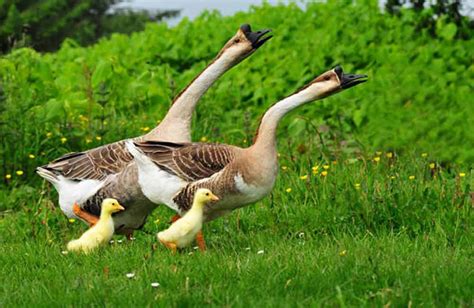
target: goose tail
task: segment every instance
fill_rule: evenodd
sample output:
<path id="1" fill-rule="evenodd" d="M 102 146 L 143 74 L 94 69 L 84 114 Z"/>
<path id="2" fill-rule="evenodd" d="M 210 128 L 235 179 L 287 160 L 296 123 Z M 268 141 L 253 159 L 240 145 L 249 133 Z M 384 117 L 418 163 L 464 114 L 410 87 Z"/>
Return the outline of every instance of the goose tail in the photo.
<path id="1" fill-rule="evenodd" d="M 42 167 L 37 167 L 36 171 L 39 176 L 40 176 L 48 181 L 53 184 L 58 184 L 59 182 L 59 180 L 58 176 L 51 171 Z"/>

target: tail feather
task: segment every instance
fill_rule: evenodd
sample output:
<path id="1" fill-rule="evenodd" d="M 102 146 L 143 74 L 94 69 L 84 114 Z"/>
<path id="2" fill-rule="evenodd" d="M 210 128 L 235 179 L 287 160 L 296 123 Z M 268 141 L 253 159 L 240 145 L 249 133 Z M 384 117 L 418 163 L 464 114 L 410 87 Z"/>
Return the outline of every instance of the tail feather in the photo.
<path id="1" fill-rule="evenodd" d="M 40 174 L 40 176 L 48 181 L 53 184 L 57 184 L 59 181 L 59 179 L 55 173 L 49 170 L 42 167 L 37 167 L 36 171 L 39 176 Z"/>

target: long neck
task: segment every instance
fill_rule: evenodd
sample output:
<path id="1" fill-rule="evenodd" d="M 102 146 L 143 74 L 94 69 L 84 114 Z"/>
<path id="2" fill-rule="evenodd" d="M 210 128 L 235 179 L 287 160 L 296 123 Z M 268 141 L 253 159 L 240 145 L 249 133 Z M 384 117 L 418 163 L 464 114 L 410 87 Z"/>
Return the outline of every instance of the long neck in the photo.
<path id="1" fill-rule="evenodd" d="M 214 82 L 228 70 L 233 66 L 235 62 L 227 58 L 222 52 L 212 63 L 208 65 L 204 71 L 193 80 L 189 86 L 182 91 L 174 101 L 171 107 L 162 122 L 153 130 L 144 137 L 150 140 L 159 139 L 160 141 L 191 142 L 191 130 L 192 116 L 198 101 Z"/>
<path id="2" fill-rule="evenodd" d="M 305 89 L 280 101 L 268 109 L 262 119 L 256 135 L 255 141 L 252 147 L 258 151 L 272 152 L 268 154 L 276 152 L 276 133 L 278 125 L 283 116 L 294 109 L 304 104 L 315 100 L 315 95 L 310 92 L 309 89 Z"/>

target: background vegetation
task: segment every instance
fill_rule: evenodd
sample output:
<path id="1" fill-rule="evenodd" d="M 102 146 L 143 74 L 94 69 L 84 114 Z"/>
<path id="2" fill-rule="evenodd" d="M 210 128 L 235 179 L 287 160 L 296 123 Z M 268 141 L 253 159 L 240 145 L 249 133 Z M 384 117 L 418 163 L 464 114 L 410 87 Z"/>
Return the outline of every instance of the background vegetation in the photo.
<path id="1" fill-rule="evenodd" d="M 300 305 L 404 305 L 473 306 L 472 256 L 474 134 L 472 24 L 466 19 L 436 12 L 436 8 L 404 9 L 393 2 L 392 14 L 382 13 L 374 1 L 310 3 L 304 11 L 294 4 L 274 6 L 265 4 L 229 17 L 207 12 L 192 22 L 185 20 L 172 29 L 163 24 L 148 25 L 144 31 L 130 35 L 115 34 L 87 48 L 68 38 L 57 52 L 42 54 L 30 49 L 17 49 L 0 59 L 0 145 L 2 184 L 0 191 L 0 243 L 7 253 L 0 254 L 1 281 L 1 305 L 44 303 L 112 304 L 231 305 L 241 306 L 258 303 L 275 306 Z M 272 27 L 275 36 L 253 56 L 224 76 L 204 97 L 197 110 L 193 130 L 194 140 L 229 143 L 244 146 L 250 144 L 260 116 L 267 107 L 333 66 L 341 63 L 346 71 L 369 74 L 370 82 L 325 100 L 303 107 L 286 118 L 279 131 L 281 174 L 271 197 L 205 226 L 210 249 L 205 255 L 196 254 L 192 248 L 174 257 L 157 245 L 153 234 L 167 225 L 171 212 L 161 206 L 132 243 L 115 244 L 87 257 L 61 254 L 65 242 L 85 229 L 83 224 L 68 222 L 57 206 L 57 193 L 34 174 L 34 168 L 70 151 L 78 151 L 143 133 L 154 127 L 165 114 L 174 95 L 209 63 L 223 44 L 246 21 L 256 28 Z M 156 290 L 149 285 L 154 280 L 162 284 Z M 136 273 L 131 280 L 124 275 L 130 272 Z"/>

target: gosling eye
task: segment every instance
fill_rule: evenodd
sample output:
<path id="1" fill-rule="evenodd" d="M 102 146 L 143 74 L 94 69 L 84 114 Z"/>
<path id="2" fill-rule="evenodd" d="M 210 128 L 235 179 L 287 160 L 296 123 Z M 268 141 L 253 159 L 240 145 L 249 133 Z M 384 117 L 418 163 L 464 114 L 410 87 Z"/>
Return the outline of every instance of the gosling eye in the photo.
<path id="1" fill-rule="evenodd" d="M 206 193 L 206 196 L 209 196 L 209 193 Z"/>

